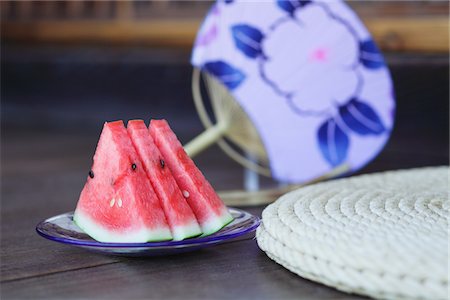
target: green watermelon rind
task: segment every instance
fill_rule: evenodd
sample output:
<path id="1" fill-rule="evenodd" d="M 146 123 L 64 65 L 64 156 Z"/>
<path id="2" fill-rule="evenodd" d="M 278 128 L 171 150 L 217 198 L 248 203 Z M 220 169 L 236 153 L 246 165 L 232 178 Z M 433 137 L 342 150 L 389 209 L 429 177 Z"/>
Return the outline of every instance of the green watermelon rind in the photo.
<path id="1" fill-rule="evenodd" d="M 226 210 L 220 215 L 222 216 L 216 216 L 212 218 L 206 222 L 202 225 L 202 235 L 199 237 L 204 237 L 215 233 L 219 231 L 232 222 L 234 219 L 230 213 Z"/>
<path id="2" fill-rule="evenodd" d="M 175 181 L 170 171 L 163 172 L 160 165 L 161 154 L 150 135 L 148 129 L 143 120 L 128 120 L 127 132 L 134 147 L 141 160 L 148 179 L 160 201 L 162 207 L 165 212 L 167 220 L 171 229 L 173 240 L 178 241 L 197 236 L 202 234 L 201 228 L 196 219 L 189 205 L 184 198 Z M 183 209 L 183 203 L 185 211 L 189 210 L 190 214 L 175 216 L 170 212 L 174 207 L 176 212 Z M 180 224 L 180 219 L 183 219 L 183 224 Z M 157 161 L 157 167 L 153 164 Z"/>
<path id="3" fill-rule="evenodd" d="M 169 241 L 173 239 L 170 231 L 168 228 L 154 229 L 149 230 L 144 228 L 134 232 L 129 231 L 122 234 L 118 234 L 115 232 L 107 229 L 94 221 L 86 214 L 78 210 L 76 210 L 73 217 L 73 220 L 76 225 L 91 237 L 97 241 L 111 243 L 143 243 L 148 242 Z"/>
<path id="4" fill-rule="evenodd" d="M 233 218 L 224 204 L 213 188 L 192 160 L 184 150 L 182 145 L 169 125 L 166 120 L 151 120 L 149 127 L 150 134 L 162 155 L 176 182 L 196 216 L 202 232 L 202 236 L 208 236 L 218 231 L 231 222 Z"/>
<path id="5" fill-rule="evenodd" d="M 198 224 L 199 223 L 193 222 L 190 224 L 185 224 L 181 226 L 174 226 L 171 231 L 172 233 L 173 241 L 179 241 L 190 238 L 201 236 L 202 233 Z"/>

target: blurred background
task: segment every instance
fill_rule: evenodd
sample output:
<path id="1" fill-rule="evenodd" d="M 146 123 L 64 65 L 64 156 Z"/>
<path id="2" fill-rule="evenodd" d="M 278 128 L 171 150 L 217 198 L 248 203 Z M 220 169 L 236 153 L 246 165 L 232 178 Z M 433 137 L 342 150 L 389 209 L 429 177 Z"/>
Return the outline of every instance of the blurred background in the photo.
<path id="1" fill-rule="evenodd" d="M 58 189 L 74 205 L 90 166 L 96 143 L 104 121 L 138 118 L 166 118 L 183 142 L 187 142 L 203 130 L 192 102 L 190 52 L 198 27 L 212 2 L 206 1 L 1 1 L 1 129 L 2 197 L 23 197 L 26 192 L 32 194 L 40 189 Z M 449 146 L 449 30 L 448 23 L 449 3 L 445 1 L 349 1 L 349 5 L 358 13 L 384 52 L 394 80 L 397 103 L 396 125 L 392 136 L 384 151 L 360 173 L 418 166 L 448 164 Z M 220 190 L 243 189 L 243 172 L 242 168 L 214 146 L 194 159 L 215 187 Z M 34 187 L 21 185 L 22 194 L 12 193 L 17 181 L 33 182 Z M 262 178 L 262 187 L 274 186 L 274 182 Z"/>

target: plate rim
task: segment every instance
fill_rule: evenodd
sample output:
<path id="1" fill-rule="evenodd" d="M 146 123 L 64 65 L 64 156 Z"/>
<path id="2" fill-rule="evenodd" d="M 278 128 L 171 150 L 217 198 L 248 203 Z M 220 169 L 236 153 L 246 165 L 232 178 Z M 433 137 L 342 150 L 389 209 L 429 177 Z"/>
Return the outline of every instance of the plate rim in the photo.
<path id="1" fill-rule="evenodd" d="M 36 232 L 42 237 L 52 241 L 70 245 L 95 248 L 156 248 L 180 246 L 187 246 L 217 243 L 224 240 L 236 238 L 245 234 L 255 231 L 261 223 L 261 218 L 241 209 L 232 207 L 227 207 L 230 212 L 236 212 L 240 214 L 237 218 L 247 215 L 251 217 L 252 221 L 252 225 L 244 230 L 239 232 L 225 234 L 217 236 L 211 236 L 199 237 L 178 241 L 163 241 L 139 243 L 116 243 L 118 242 L 110 243 L 111 242 L 105 243 L 94 240 L 90 241 L 82 241 L 58 237 L 47 234 L 41 228 L 43 224 L 54 218 L 61 217 L 61 216 L 75 213 L 71 211 L 53 216 L 40 221 L 35 228 Z"/>

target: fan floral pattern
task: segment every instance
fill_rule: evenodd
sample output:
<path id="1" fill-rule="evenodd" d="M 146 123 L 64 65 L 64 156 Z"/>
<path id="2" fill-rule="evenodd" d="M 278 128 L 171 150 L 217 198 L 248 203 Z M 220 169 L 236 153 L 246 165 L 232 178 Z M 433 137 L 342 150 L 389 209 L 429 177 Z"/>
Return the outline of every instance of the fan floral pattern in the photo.
<path id="1" fill-rule="evenodd" d="M 315 118 L 319 120 L 315 129 L 316 145 L 324 160 L 333 168 L 346 162 L 351 144 L 353 138 L 365 138 L 389 133 L 390 127 L 384 123 L 377 110 L 365 97 L 366 82 L 363 73 L 371 73 L 386 68 L 383 57 L 370 35 L 361 38 L 357 30 L 347 18 L 334 12 L 325 1 L 278 0 L 274 2 L 273 9 L 278 10 L 277 17 L 266 26 L 259 26 L 250 20 L 240 20 L 227 26 L 234 47 L 241 57 L 252 62 L 262 83 L 269 87 L 290 110 L 301 118 Z M 231 61 L 219 59 L 202 62 L 201 68 L 215 76 L 232 91 L 238 90 L 245 82 L 248 76 L 247 71 Z M 197 46 L 214 42 L 215 35 L 222 29 L 210 18 L 210 24 L 204 24 L 197 39 Z M 226 1 L 225 6 L 236 5 L 237 1 Z M 211 14 L 221 14 L 214 5 Z M 343 46 L 336 46 L 336 40 Z M 313 77 L 316 82 L 310 82 Z"/>

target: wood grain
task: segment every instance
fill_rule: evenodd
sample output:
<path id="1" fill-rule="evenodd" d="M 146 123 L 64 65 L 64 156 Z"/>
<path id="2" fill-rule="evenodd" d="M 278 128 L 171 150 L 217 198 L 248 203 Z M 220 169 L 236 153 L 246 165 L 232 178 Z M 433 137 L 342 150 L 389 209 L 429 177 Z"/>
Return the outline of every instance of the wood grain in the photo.
<path id="1" fill-rule="evenodd" d="M 15 136 L 10 138 L 7 133 L 3 138 L 2 149 L 2 175 L 1 244 L 1 274 L 0 278 L 2 282 L 41 275 L 94 266 L 119 261 L 115 258 L 92 254 L 88 255 L 83 251 L 58 244 L 53 244 L 37 235 L 34 229 L 38 222 L 51 216 L 67 211 L 73 210 L 85 175 L 84 168 L 90 163 L 90 159 L 82 163 L 77 157 L 84 159 L 88 154 L 90 147 L 83 149 L 86 144 L 69 137 L 60 136 L 53 139 L 43 136 L 37 138 L 27 134 L 25 139 L 29 142 L 25 148 L 20 141 L 25 137 Z M 57 170 L 66 170 L 63 175 Z"/>
<path id="2" fill-rule="evenodd" d="M 118 20 L 104 20 L 100 21 L 84 20 L 68 20 L 64 21 L 46 20 L 35 22 L 8 21 L 2 22 L 1 31 L 2 37 L 7 40 L 36 43 L 90 43 L 97 44 L 101 43 L 116 44 L 140 44 L 157 46 L 191 48 L 201 21 L 196 19 L 135 20 L 124 16 Z M 449 52 L 449 23 L 447 17 L 435 16 L 433 17 L 368 17 L 363 20 L 382 49 L 391 51 L 442 52 Z"/>
<path id="3" fill-rule="evenodd" d="M 173 47 L 180 47 L 187 48 L 191 47 L 200 24 L 200 20 L 179 20 L 135 21 L 124 16 L 117 21 L 106 20 L 106 21 L 75 20 L 71 21 L 54 21 L 50 20 L 35 22 L 8 22 L 2 23 L 2 37 L 6 40 L 24 41 L 33 43 L 34 42 L 78 43 L 92 43 L 96 44 L 100 43 L 119 44 L 140 44 Z"/>
<path id="4" fill-rule="evenodd" d="M 51 242 L 39 237 L 34 231 L 34 227 L 40 220 L 59 213 L 72 210 L 86 175 L 96 138 L 96 132 L 88 135 L 73 133 L 68 135 L 56 132 L 31 131 L 7 132 L 2 137 L 2 200 L 1 299 L 59 299 L 63 298 L 116 299 L 200 299 L 289 299 L 293 298 L 324 299 L 363 299 L 363 297 L 348 295 L 298 277 L 273 262 L 258 249 L 255 240 L 245 240 L 177 256 L 133 259 L 99 255 L 72 247 Z M 227 169 L 227 177 L 218 172 L 209 173 L 207 166 L 222 169 L 230 164 L 225 156 L 218 156 L 216 148 L 214 154 L 199 162 L 208 173 L 213 175 L 217 184 L 223 180 L 233 180 L 236 187 L 239 183 L 240 166 Z M 236 191 L 222 194 L 238 202 L 246 197 L 243 192 Z M 386 154 L 396 161 L 399 156 L 404 156 L 405 146 Z M 243 208 L 257 215 L 261 214 L 262 206 Z M 417 163 L 420 154 L 410 155 L 406 160 Z M 385 160 L 386 168 L 396 164 Z M 263 192 L 266 196 L 274 198 L 278 195 Z M 424 156 L 432 157 L 433 151 Z M 231 185 L 228 181 L 221 186 Z"/>
<path id="5" fill-rule="evenodd" d="M 65 298 L 162 299 L 234 299 L 238 298 L 281 299 L 301 296 L 324 299 L 361 299 L 361 297 L 353 297 L 300 278 L 274 263 L 259 250 L 254 239 L 239 241 L 195 252 L 175 256 L 135 259 L 101 255 L 46 240 L 35 234 L 34 227 L 42 219 L 73 209 L 89 165 L 96 134 L 88 135 L 74 133 L 67 135 L 56 132 L 41 132 L 23 131 L 15 132 L 7 131 L 2 137 L 2 178 L 1 243 L 1 299 L 58 299 Z M 259 216 L 263 207 L 244 207 Z M 227 165 L 227 158 L 222 156 L 221 165 Z M 240 168 L 236 166 L 231 172 L 240 172 Z M 234 181 L 240 181 L 240 176 L 234 176 Z M 218 160 L 215 155 L 209 159 Z"/>
<path id="6" fill-rule="evenodd" d="M 394 51 L 441 52 L 449 52 L 449 23 L 448 18 L 431 17 L 415 18 L 368 18 L 364 20 L 366 25 L 376 41 L 381 48 L 387 51 Z"/>
<path id="7" fill-rule="evenodd" d="M 175 256 L 141 259 L 130 259 L 122 258 L 119 263 L 55 274 L 14 281 L 3 285 L 2 290 L 3 295 L 9 298 L 25 298 L 32 294 L 35 299 L 60 299 L 66 297 L 112 299 L 265 299 L 297 299 L 306 297 L 310 299 L 363 299 L 363 297 L 347 295 L 334 290 L 297 277 L 277 264 L 269 263 L 268 259 L 258 248 L 254 239 L 235 243 L 222 245 L 205 250 Z"/>
<path id="8" fill-rule="evenodd" d="M 240 241 L 178 256 L 132 259 L 100 255 L 45 240 L 35 233 L 35 225 L 41 220 L 57 214 L 73 210 L 78 196 L 88 172 L 102 122 L 112 114 L 104 110 L 120 110 L 118 114 L 125 118 L 147 113 L 159 114 L 173 120 L 174 129 L 186 141 L 202 130 L 193 110 L 187 113 L 184 107 L 186 91 L 173 82 L 163 88 L 161 82 L 157 81 L 159 89 L 171 88 L 177 91 L 169 105 L 160 109 L 155 103 L 132 101 L 129 92 L 140 86 L 127 86 L 125 80 L 133 81 L 143 77 L 142 85 L 146 86 L 164 73 L 161 68 L 154 67 L 149 71 L 140 73 L 133 69 L 107 69 L 103 72 L 90 74 L 84 68 L 80 75 L 55 69 L 57 80 L 45 72 L 45 67 L 26 64 L 2 65 L 2 86 L 6 91 L 2 97 L 1 172 L 1 238 L 0 299 L 148 299 L 295 299 L 361 299 L 300 278 L 276 264 L 257 248 L 255 240 Z M 391 169 L 448 164 L 448 61 L 432 63 L 426 56 L 418 67 L 410 62 L 418 63 L 416 58 L 403 57 L 409 64 L 396 64 L 391 68 L 396 87 L 398 109 L 395 128 L 387 146 L 377 158 L 360 172 L 364 173 Z M 231 161 L 215 146 L 196 158 L 196 162 L 205 175 L 218 190 L 237 189 L 242 185 L 242 169 Z M 97 80 L 113 94 L 119 94 L 123 88 L 126 92 L 125 98 L 108 97 L 108 106 L 100 98 L 97 103 L 87 96 L 96 91 L 92 86 L 83 93 L 76 91 Z M 248 195 L 238 190 L 222 193 L 223 197 L 241 205 Z M 178 76 L 176 80 L 184 81 L 183 68 L 163 67 L 165 71 Z M 279 193 L 258 192 L 251 197 L 266 197 L 267 201 L 275 200 Z M 106 81 L 112 74 L 119 77 L 124 86 Z M 257 215 L 261 213 L 263 206 L 243 208 Z M 88 125 L 83 116 L 94 113 L 96 121 Z M 74 83 L 72 87 L 60 84 L 67 81 Z M 92 70 L 101 68 L 100 64 L 92 64 Z M 82 81 L 77 81 L 77 76 L 85 76 Z M 141 89 L 146 98 L 148 89 Z M 60 104 L 61 111 L 53 110 Z"/>

